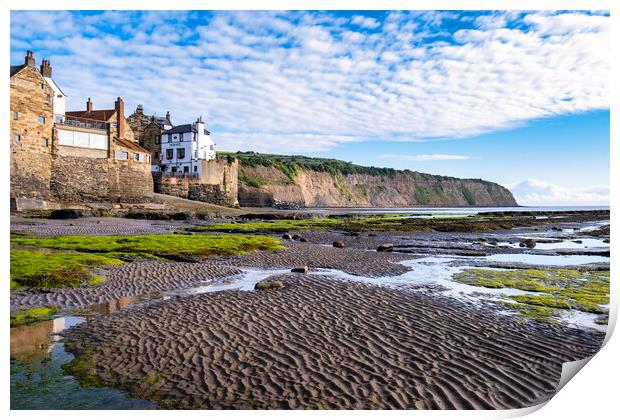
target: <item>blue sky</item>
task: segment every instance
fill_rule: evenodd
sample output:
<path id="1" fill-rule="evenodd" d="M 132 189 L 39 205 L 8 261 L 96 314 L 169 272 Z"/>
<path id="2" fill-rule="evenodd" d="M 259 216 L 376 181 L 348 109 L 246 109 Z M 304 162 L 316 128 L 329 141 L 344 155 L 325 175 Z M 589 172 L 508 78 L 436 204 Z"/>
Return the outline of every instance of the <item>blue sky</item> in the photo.
<path id="1" fill-rule="evenodd" d="M 174 123 L 187 123 L 202 114 L 220 150 L 245 150 L 333 157 L 368 165 L 404 168 L 437 174 L 488 179 L 510 187 L 520 204 L 608 204 L 609 196 L 609 19 L 607 12 L 367 12 L 233 12 L 175 11 L 118 12 L 16 11 L 11 12 L 11 63 L 21 63 L 25 49 L 34 49 L 37 59 L 51 59 L 56 81 L 69 96 L 68 109 L 80 109 L 89 95 L 97 108 L 112 108 L 115 97 L 122 95 L 130 111 L 140 102 L 148 114 L 172 113 Z"/>

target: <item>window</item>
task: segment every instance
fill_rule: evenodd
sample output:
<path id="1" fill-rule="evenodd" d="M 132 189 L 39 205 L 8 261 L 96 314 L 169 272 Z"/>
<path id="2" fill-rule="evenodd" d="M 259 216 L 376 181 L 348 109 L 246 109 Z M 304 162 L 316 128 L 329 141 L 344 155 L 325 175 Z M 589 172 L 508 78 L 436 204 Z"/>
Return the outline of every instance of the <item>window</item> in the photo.
<path id="1" fill-rule="evenodd" d="M 166 159 L 171 160 L 169 159 L 173 159 L 173 149 L 167 149 L 166 152 Z"/>
<path id="2" fill-rule="evenodd" d="M 15 135 L 15 139 L 14 137 L 15 142 L 20 142 L 21 140 L 21 136 L 19 135 Z"/>
<path id="3" fill-rule="evenodd" d="M 160 144 L 161 140 L 161 136 L 156 136 L 155 139 L 155 144 Z"/>
<path id="4" fill-rule="evenodd" d="M 170 134 L 168 134 L 168 142 L 170 143 L 172 140 L 172 135 Z"/>
<path id="5" fill-rule="evenodd" d="M 184 166 L 183 171 L 185 173 L 189 173 L 189 166 Z"/>
<path id="6" fill-rule="evenodd" d="M 215 150 L 215 145 L 210 145 L 210 150 Z"/>
<path id="7" fill-rule="evenodd" d="M 140 154 L 138 153 L 134 153 L 134 160 L 136 161 L 140 161 Z"/>
<path id="8" fill-rule="evenodd" d="M 41 124 L 45 124 L 46 118 L 42 116 L 39 116 L 38 119 L 38 123 Z"/>
<path id="9" fill-rule="evenodd" d="M 150 155 L 146 155 L 146 162 L 149 163 L 151 162 L 151 157 Z"/>
<path id="10" fill-rule="evenodd" d="M 171 170 L 172 173 L 176 173 L 177 171 L 177 167 L 173 166 Z"/>
<path id="11" fill-rule="evenodd" d="M 177 158 L 180 159 L 184 159 L 185 157 L 185 149 L 183 148 L 177 148 Z"/>
<path id="12" fill-rule="evenodd" d="M 197 173 L 198 171 L 198 167 L 196 166 L 194 166 L 194 172 Z"/>
<path id="13" fill-rule="evenodd" d="M 50 102 L 52 101 L 52 96 L 48 94 L 47 97 L 47 101 Z"/>
<path id="14" fill-rule="evenodd" d="M 41 90 L 44 90 L 44 84 L 42 83 L 40 83 L 40 86 L 39 86 Z"/>
<path id="15" fill-rule="evenodd" d="M 16 111 L 14 111 L 13 114 L 13 120 L 18 120 L 19 116 L 19 113 Z"/>
<path id="16" fill-rule="evenodd" d="M 194 153 L 194 158 L 198 158 L 198 150 L 195 150 Z"/>
<path id="17" fill-rule="evenodd" d="M 48 147 L 49 143 L 49 140 L 46 138 L 42 138 L 41 141 L 41 146 L 44 147 Z"/>
<path id="18" fill-rule="evenodd" d="M 127 160 L 128 158 L 128 152 L 124 151 L 117 150 L 115 153 L 115 158 L 119 160 Z"/>

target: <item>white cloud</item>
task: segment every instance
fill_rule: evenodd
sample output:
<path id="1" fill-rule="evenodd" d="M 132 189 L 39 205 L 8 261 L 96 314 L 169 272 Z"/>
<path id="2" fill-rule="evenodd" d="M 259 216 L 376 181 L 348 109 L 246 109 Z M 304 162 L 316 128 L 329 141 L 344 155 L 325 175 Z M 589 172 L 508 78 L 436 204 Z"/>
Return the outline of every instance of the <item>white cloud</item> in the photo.
<path id="1" fill-rule="evenodd" d="M 374 29 L 380 26 L 380 24 L 376 19 L 359 15 L 356 15 L 351 18 L 351 23 L 367 29 Z"/>
<path id="2" fill-rule="evenodd" d="M 506 186 L 513 194 L 520 205 L 609 205 L 610 199 L 610 189 L 609 185 L 602 185 L 586 187 L 574 187 L 560 186 L 545 181 L 534 179 L 528 179 L 528 180 Z"/>
<path id="3" fill-rule="evenodd" d="M 32 12 L 11 13 L 12 48 L 30 47 L 40 57 L 52 58 L 55 79 L 69 96 L 68 109 L 80 109 L 89 95 L 100 108 L 111 107 L 116 96 L 124 96 L 127 110 L 142 102 L 147 113 L 163 114 L 170 109 L 176 124 L 190 121 L 202 114 L 215 136 L 221 135 L 220 146 L 227 149 L 256 150 L 278 149 L 283 152 L 328 150 L 349 139 L 415 141 L 437 138 L 458 138 L 518 125 L 532 119 L 609 108 L 609 17 L 576 13 L 555 14 L 543 13 L 501 14 L 478 20 L 477 29 L 448 33 L 441 22 L 458 16 L 453 12 L 389 12 L 382 22 L 362 16 L 353 17 L 357 26 L 376 30 L 356 32 L 346 19 L 322 12 L 214 12 L 212 16 L 196 12 L 162 13 L 107 12 L 87 18 L 67 12 Z M 23 51 L 13 51 L 13 62 L 23 62 Z M 520 22 L 518 27 L 505 26 L 514 21 Z M 278 143 L 287 138 L 296 142 Z"/>
<path id="4" fill-rule="evenodd" d="M 469 156 L 459 155 L 432 154 L 407 155 L 391 154 L 384 154 L 379 157 L 385 159 L 397 160 L 412 161 L 441 161 L 462 160 L 466 160 L 471 158 Z"/>

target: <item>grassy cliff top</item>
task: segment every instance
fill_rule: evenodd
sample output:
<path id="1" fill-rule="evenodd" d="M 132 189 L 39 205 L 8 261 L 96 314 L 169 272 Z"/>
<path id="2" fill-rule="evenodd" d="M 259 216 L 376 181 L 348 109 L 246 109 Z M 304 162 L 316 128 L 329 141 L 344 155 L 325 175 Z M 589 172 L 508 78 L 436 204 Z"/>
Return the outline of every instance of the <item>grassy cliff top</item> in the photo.
<path id="1" fill-rule="evenodd" d="M 298 155 L 288 155 L 264 154 L 250 151 L 244 152 L 217 152 L 218 156 L 222 157 L 237 158 L 240 164 L 248 166 L 257 166 L 274 167 L 284 173 L 289 179 L 294 180 L 298 171 L 309 170 L 320 172 L 325 172 L 335 175 L 339 174 L 343 175 L 362 174 L 377 176 L 386 176 L 393 177 L 398 172 L 414 174 L 423 178 L 432 178 L 436 180 L 458 180 L 458 178 L 437 175 L 433 175 L 407 170 L 396 170 L 392 168 L 382 168 L 371 166 L 364 166 L 351 163 L 336 159 L 309 157 Z M 474 180 L 480 182 L 487 184 L 493 184 L 493 183 L 479 179 Z"/>

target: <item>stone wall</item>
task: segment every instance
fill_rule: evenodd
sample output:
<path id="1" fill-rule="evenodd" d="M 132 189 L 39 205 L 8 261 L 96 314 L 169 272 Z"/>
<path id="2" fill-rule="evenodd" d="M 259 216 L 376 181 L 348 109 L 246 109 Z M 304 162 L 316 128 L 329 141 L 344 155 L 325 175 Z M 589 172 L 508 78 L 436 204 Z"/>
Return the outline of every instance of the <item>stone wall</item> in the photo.
<path id="1" fill-rule="evenodd" d="M 124 161 L 109 159 L 104 159 L 77 157 L 60 156 L 53 159 L 53 167 L 50 185 L 55 200 L 68 203 L 101 202 L 120 202 L 131 203 L 148 201 L 153 195 L 153 183 L 149 166 L 142 163 L 128 160 Z"/>
<path id="2" fill-rule="evenodd" d="M 60 156 L 53 159 L 53 165 L 52 176 L 50 184 L 54 199 L 63 202 L 73 203 L 88 202 L 106 201 L 109 196 L 108 171 L 108 166 L 107 159 L 101 159 L 80 157 Z"/>
<path id="3" fill-rule="evenodd" d="M 53 122 L 53 106 L 52 102 L 54 93 L 36 68 L 26 66 L 11 77 L 10 82 L 10 151 L 10 196 L 45 200 L 50 198 L 50 190 L 49 185 L 51 174 L 51 138 Z M 44 122 L 39 122 L 39 117 L 44 117 Z M 16 119 L 13 112 L 17 112 Z"/>
<path id="4" fill-rule="evenodd" d="M 155 192 L 203 202 L 225 206 L 234 206 L 238 205 L 238 160 L 229 161 L 226 159 L 215 159 L 217 160 L 203 161 L 201 168 L 203 176 L 201 178 L 180 176 L 176 177 L 159 173 L 153 173 Z"/>
<path id="5" fill-rule="evenodd" d="M 109 173 L 108 180 L 110 187 L 110 200 L 114 202 L 119 202 L 134 203 L 147 201 L 153 197 L 154 188 L 153 179 L 151 174 L 150 165 L 142 162 L 138 162 L 131 160 L 109 160 Z"/>

